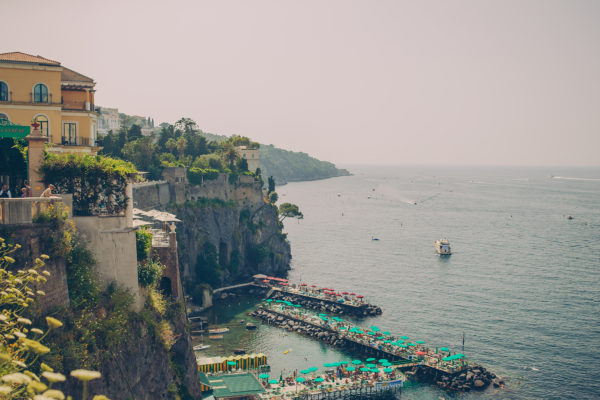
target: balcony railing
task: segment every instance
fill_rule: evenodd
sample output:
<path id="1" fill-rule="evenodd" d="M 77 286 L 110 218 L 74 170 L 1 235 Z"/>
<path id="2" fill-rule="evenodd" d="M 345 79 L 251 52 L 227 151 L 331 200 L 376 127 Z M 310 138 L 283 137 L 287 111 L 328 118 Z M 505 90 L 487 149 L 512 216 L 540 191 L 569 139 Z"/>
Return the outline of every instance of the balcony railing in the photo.
<path id="1" fill-rule="evenodd" d="M 88 138 L 84 138 L 78 137 L 72 138 L 64 137 L 64 135 L 61 139 L 61 145 L 66 146 L 92 146 L 95 144 L 90 144 L 90 139 Z"/>

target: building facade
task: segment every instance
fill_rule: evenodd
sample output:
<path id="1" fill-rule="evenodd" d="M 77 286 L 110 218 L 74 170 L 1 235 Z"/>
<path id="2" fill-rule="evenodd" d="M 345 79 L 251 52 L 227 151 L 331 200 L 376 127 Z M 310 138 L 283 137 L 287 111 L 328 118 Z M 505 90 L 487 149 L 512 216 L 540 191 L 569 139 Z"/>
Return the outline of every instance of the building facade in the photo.
<path id="1" fill-rule="evenodd" d="M 248 171 L 255 172 L 257 168 L 259 168 L 259 149 L 250 148 L 247 146 L 237 146 L 236 149 L 242 158 L 246 159 L 248 166 Z"/>
<path id="2" fill-rule="evenodd" d="M 65 151 L 74 152 L 97 152 L 96 144 L 97 134 L 97 116 L 94 105 L 95 82 L 90 78 L 77 72 L 62 66 L 60 62 L 19 52 L 0 53 L 0 119 L 7 120 L 13 125 L 30 126 L 34 121 L 40 124 L 40 129 L 49 143 L 53 144 L 49 150 L 59 152 Z"/>
<path id="3" fill-rule="evenodd" d="M 98 114 L 98 135 L 106 135 L 110 130 L 114 133 L 118 132 L 120 128 L 120 123 L 119 112 L 117 108 L 97 107 L 96 110 Z"/>

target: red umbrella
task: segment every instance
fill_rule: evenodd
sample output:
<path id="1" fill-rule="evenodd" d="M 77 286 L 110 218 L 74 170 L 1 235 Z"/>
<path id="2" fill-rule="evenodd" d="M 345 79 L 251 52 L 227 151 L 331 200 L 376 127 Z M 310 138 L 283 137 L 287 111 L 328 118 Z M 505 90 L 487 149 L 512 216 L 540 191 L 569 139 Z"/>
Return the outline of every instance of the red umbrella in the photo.
<path id="1" fill-rule="evenodd" d="M 312 288 L 313 286 L 313 288 L 317 286 L 315 285 L 311 285 Z"/>
<path id="2" fill-rule="evenodd" d="M 355 297 L 359 298 L 363 298 L 365 296 L 359 295 Z"/>
<path id="3" fill-rule="evenodd" d="M 356 294 L 353 292 L 352 292 L 349 294 L 353 296 Z"/>
<path id="4" fill-rule="evenodd" d="M 271 281 L 267 280 L 263 280 L 263 283 L 268 283 Z"/>
<path id="5" fill-rule="evenodd" d="M 306 285 L 308 284 L 305 283 L 301 284 L 301 286 L 308 286 Z"/>
<path id="6" fill-rule="evenodd" d="M 342 292 L 343 295 L 347 295 L 349 293 L 347 292 Z"/>
<path id="7" fill-rule="evenodd" d="M 341 296 L 341 294 L 339 293 L 337 293 L 336 296 Z"/>
<path id="8" fill-rule="evenodd" d="M 416 354 L 419 355 L 425 355 L 426 353 L 421 351 L 417 351 Z"/>

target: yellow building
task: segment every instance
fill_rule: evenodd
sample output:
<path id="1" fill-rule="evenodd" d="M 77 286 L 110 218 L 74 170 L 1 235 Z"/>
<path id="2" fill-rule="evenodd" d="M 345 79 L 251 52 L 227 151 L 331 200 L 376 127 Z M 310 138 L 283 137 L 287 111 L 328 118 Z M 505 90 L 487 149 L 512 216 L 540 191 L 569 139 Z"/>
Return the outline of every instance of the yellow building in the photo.
<path id="1" fill-rule="evenodd" d="M 62 66 L 59 62 L 48 59 L 19 52 L 0 53 L 0 119 L 7 119 L 11 124 L 29 126 L 34 120 L 38 122 L 43 133 L 53 145 L 48 150 L 58 152 L 97 152 L 96 142 L 97 136 L 97 114 L 94 107 L 95 82 L 88 77 Z"/>

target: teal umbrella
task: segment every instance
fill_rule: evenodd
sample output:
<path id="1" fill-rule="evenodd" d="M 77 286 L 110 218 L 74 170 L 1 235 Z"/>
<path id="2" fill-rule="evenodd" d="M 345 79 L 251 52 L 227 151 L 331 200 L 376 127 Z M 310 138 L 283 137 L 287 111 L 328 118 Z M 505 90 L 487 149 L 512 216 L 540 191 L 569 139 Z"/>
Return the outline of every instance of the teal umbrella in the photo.
<path id="1" fill-rule="evenodd" d="M 301 383 L 305 382 L 306 379 L 303 377 L 297 377 L 296 380 L 297 382 Z"/>
<path id="2" fill-rule="evenodd" d="M 266 302 L 270 302 L 269 303 L 273 301 L 272 299 L 267 299 Z"/>
<path id="3" fill-rule="evenodd" d="M 389 361 L 386 359 L 379 359 L 378 362 L 381 363 L 386 363 Z"/>
<path id="4" fill-rule="evenodd" d="M 373 332 L 369 332 L 366 334 L 373 336 L 376 334 Z"/>
<path id="5" fill-rule="evenodd" d="M 369 328 L 373 331 L 377 331 L 376 332 L 380 331 L 380 328 L 376 326 L 372 326 Z"/>
<path id="6" fill-rule="evenodd" d="M 440 350 L 443 351 L 449 351 L 450 349 L 446 347 L 441 347 Z"/>
<path id="7" fill-rule="evenodd" d="M 326 316 L 328 314 L 323 313 L 319 313 L 321 314 L 317 314 L 322 317 L 322 316 Z"/>
<path id="8" fill-rule="evenodd" d="M 399 347 L 405 348 L 409 347 L 405 344 L 400 344 Z"/>
<path id="9" fill-rule="evenodd" d="M 278 384 L 279 382 L 279 381 L 275 379 L 272 379 L 267 382 L 270 384 Z"/>
<path id="10" fill-rule="evenodd" d="M 347 328 L 343 326 L 339 328 L 341 329 L 339 330 L 346 330 Z"/>
<path id="11" fill-rule="evenodd" d="M 387 331 L 381 332 L 385 335 L 390 335 L 391 333 Z"/>
<path id="12" fill-rule="evenodd" d="M 391 368 L 384 368 L 383 371 L 387 373 L 393 372 L 393 369 Z"/>
<path id="13" fill-rule="evenodd" d="M 303 306 L 299 304 L 295 304 L 294 307 L 299 308 L 301 308 Z"/>
<path id="14" fill-rule="evenodd" d="M 366 361 L 368 362 L 377 360 L 374 358 L 367 358 Z"/>
<path id="15" fill-rule="evenodd" d="M 410 338 L 407 336 L 402 336 L 401 335 L 400 339 L 406 340 Z"/>
<path id="16" fill-rule="evenodd" d="M 264 374 L 260 374 L 259 377 L 261 379 L 267 379 L 269 378 L 269 374 L 263 373 Z"/>
<path id="17" fill-rule="evenodd" d="M 383 343 L 391 343 L 391 340 L 384 340 Z"/>
<path id="18" fill-rule="evenodd" d="M 309 369 L 306 369 L 299 371 L 303 374 L 307 374 L 311 372 L 313 372 Z"/>
<path id="19" fill-rule="evenodd" d="M 375 339 L 379 340 L 383 339 L 386 337 L 384 336 L 380 336 Z"/>
<path id="20" fill-rule="evenodd" d="M 236 362 L 232 361 L 229 361 L 228 360 L 227 365 L 231 366 L 235 366 L 237 365 Z"/>
<path id="21" fill-rule="evenodd" d="M 307 369 L 310 370 L 312 372 L 314 372 L 318 370 L 318 368 L 316 367 L 311 367 Z"/>
<path id="22" fill-rule="evenodd" d="M 398 340 L 397 343 L 405 343 L 405 341 L 403 340 Z"/>
<path id="23" fill-rule="evenodd" d="M 363 367 L 359 369 L 361 370 L 359 371 L 365 372 L 369 372 L 370 370 L 370 368 Z"/>
<path id="24" fill-rule="evenodd" d="M 315 382 L 319 383 L 324 381 L 324 379 L 320 377 L 318 377 L 314 379 L 314 383 Z"/>
<path id="25" fill-rule="evenodd" d="M 339 364 L 342 365 L 346 365 L 350 363 L 347 361 L 340 361 Z"/>
<path id="26" fill-rule="evenodd" d="M 385 367 L 391 367 L 392 365 L 391 363 L 387 362 L 381 364 Z"/>
<path id="27" fill-rule="evenodd" d="M 365 331 L 359 330 L 357 331 L 356 332 L 356 333 L 361 334 L 365 333 L 363 332 Z"/>
<path id="28" fill-rule="evenodd" d="M 445 361 L 450 361 L 453 359 L 450 357 L 443 357 L 442 360 Z"/>
<path id="29" fill-rule="evenodd" d="M 357 365 L 363 364 L 362 363 L 362 361 L 360 360 L 356 360 L 358 359 L 354 360 L 353 359 L 352 364 Z"/>
<path id="30" fill-rule="evenodd" d="M 425 342 L 421 340 L 417 340 L 416 343 L 419 344 L 424 344 Z"/>
<path id="31" fill-rule="evenodd" d="M 374 364 L 370 363 L 365 365 L 367 366 L 366 367 L 370 368 L 374 368 L 377 366 Z"/>
<path id="32" fill-rule="evenodd" d="M 347 368 L 346 366 L 346 371 L 353 372 L 351 371 L 355 371 L 355 367 L 349 366 Z"/>
<path id="33" fill-rule="evenodd" d="M 370 372 L 376 373 L 380 372 L 378 368 L 372 368 L 371 367 Z"/>
<path id="34" fill-rule="evenodd" d="M 322 365 L 325 367 L 330 367 L 334 366 L 330 363 L 326 363 Z"/>
<path id="35" fill-rule="evenodd" d="M 413 343 L 408 343 L 408 346 L 414 346 L 412 347 L 417 346 Z"/>

